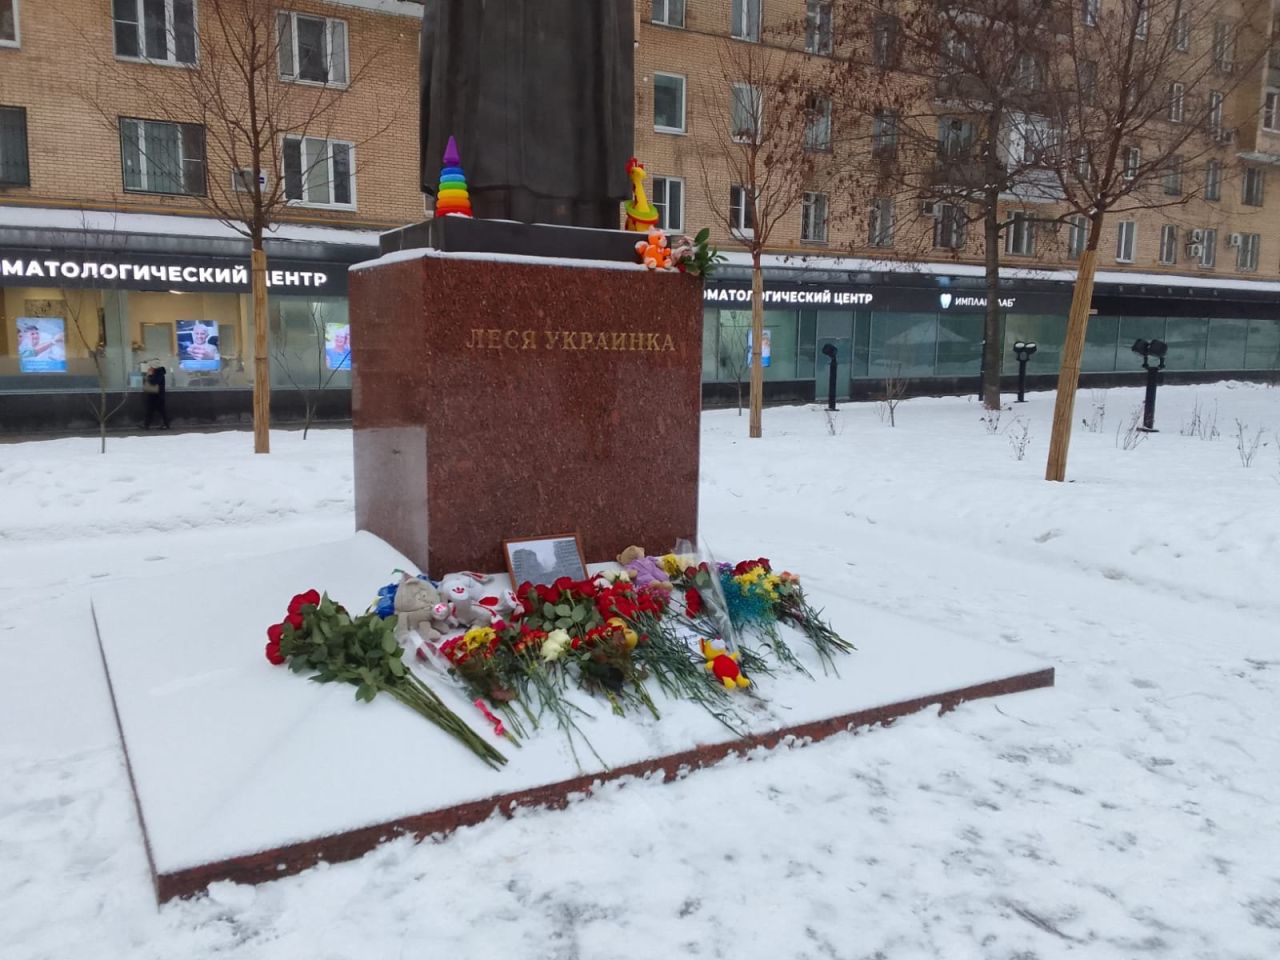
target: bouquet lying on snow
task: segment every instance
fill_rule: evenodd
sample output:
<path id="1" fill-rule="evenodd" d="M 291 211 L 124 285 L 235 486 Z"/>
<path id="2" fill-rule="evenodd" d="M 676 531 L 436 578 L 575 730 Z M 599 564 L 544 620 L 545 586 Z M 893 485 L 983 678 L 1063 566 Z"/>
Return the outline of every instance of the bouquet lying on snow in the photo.
<path id="1" fill-rule="evenodd" d="M 590 714 L 569 694 L 572 687 L 604 700 L 616 715 L 638 711 L 657 720 L 660 715 L 650 690 L 654 684 L 670 699 L 696 703 L 737 735 L 746 733 L 733 701 L 738 694 L 761 697 L 751 675 L 770 675 L 776 665 L 809 672 L 784 640 L 780 625 L 791 625 L 811 643 L 825 670 L 834 666 L 834 657 L 855 649 L 831 628 L 807 599 L 795 574 L 774 573 L 768 559 L 718 565 L 671 553 L 656 559 L 635 546 L 618 557 L 622 568 L 580 580 L 563 577 L 550 584 L 525 583 L 499 601 L 481 594 L 463 599 L 473 618 L 477 609 L 491 612 L 486 622 L 463 621 L 451 603 L 433 604 L 432 619 L 408 631 L 409 619 L 399 627 L 424 669 L 434 667 L 473 702 L 497 735 L 514 743 L 548 719 L 566 735 L 576 758 L 575 738 L 590 746 L 578 722 Z M 357 618 L 315 591 L 293 598 L 286 621 L 270 628 L 267 658 L 299 672 L 311 670 L 317 682 L 345 681 L 357 685 L 357 699 L 368 700 L 386 691 L 453 735 L 493 766 L 506 760 L 450 710 L 405 661 L 397 635 L 396 594 L 415 578 L 380 589 L 376 609 Z M 757 636 L 767 650 L 756 650 L 746 641 Z"/>
<path id="2" fill-rule="evenodd" d="M 268 628 L 267 659 L 274 665 L 286 664 L 296 673 L 311 671 L 311 679 L 319 683 L 344 682 L 356 685 L 356 699 L 370 702 L 380 693 L 387 693 L 455 737 L 495 769 L 506 763 L 506 758 L 450 710 L 433 690 L 406 668 L 403 659 L 404 652 L 394 634 L 395 618 L 384 619 L 375 613 L 352 617 L 345 609 L 317 591 L 310 590 L 291 599 L 285 620 Z"/>

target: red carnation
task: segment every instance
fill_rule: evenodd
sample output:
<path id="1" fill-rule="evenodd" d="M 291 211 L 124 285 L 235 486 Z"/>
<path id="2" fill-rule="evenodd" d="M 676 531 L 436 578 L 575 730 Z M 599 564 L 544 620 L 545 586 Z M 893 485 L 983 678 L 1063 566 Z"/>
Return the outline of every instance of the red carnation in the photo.
<path id="1" fill-rule="evenodd" d="M 268 640 L 277 644 L 281 642 L 283 634 L 283 624 L 277 623 L 270 626 L 267 630 Z"/>
<path id="2" fill-rule="evenodd" d="M 703 608 L 703 602 L 699 591 L 695 588 L 689 588 L 686 592 L 685 600 L 687 612 L 689 616 L 694 617 L 698 616 L 701 612 Z"/>
<path id="3" fill-rule="evenodd" d="M 280 648 L 280 644 L 277 639 L 273 639 L 266 644 L 265 653 L 266 657 L 271 664 L 276 665 L 282 665 L 287 661 Z"/>

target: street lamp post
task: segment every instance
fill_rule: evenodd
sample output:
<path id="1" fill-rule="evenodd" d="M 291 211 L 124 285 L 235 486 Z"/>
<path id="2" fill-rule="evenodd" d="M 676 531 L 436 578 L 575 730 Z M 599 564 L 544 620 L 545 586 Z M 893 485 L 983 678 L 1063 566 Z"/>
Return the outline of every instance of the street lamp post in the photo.
<path id="1" fill-rule="evenodd" d="M 1019 365 L 1018 384 L 1018 396 L 1016 402 L 1025 402 L 1026 369 L 1028 360 L 1039 349 L 1036 342 L 1019 340 L 1012 345 Z"/>
<path id="2" fill-rule="evenodd" d="M 1168 347 L 1165 342 L 1157 339 L 1148 340 L 1137 339 L 1130 350 L 1143 357 L 1143 368 L 1147 371 L 1146 392 L 1144 402 L 1144 413 L 1142 431 L 1147 432 L 1158 432 L 1154 426 L 1154 413 L 1159 376 L 1164 367 Z M 1151 363 L 1154 358 L 1156 363 Z"/>
<path id="3" fill-rule="evenodd" d="M 822 348 L 822 353 L 829 358 L 828 399 L 828 410 L 836 411 L 837 367 L 837 349 L 833 343 L 827 343 Z"/>

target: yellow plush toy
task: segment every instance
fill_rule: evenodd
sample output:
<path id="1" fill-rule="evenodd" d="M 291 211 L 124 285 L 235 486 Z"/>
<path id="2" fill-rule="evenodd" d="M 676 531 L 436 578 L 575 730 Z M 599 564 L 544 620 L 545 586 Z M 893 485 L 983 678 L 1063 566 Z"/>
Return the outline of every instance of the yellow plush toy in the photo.
<path id="1" fill-rule="evenodd" d="M 732 690 L 750 686 L 750 681 L 741 671 L 738 661 L 740 654 L 730 653 L 722 646 L 717 646 L 715 642 L 703 638 L 700 642 L 702 654 L 706 661 L 705 666 L 726 688 Z"/>

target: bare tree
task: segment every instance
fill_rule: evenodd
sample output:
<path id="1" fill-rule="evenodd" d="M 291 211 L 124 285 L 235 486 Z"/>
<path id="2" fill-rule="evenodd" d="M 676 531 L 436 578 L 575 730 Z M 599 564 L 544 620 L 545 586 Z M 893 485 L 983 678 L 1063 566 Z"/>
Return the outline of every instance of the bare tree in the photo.
<path id="1" fill-rule="evenodd" d="M 748 251 L 752 266 L 752 304 L 749 437 L 762 437 L 764 302 L 762 257 L 778 231 L 803 205 L 806 193 L 820 194 L 830 174 L 830 105 L 812 93 L 803 58 L 796 51 L 799 46 L 795 25 L 783 26 L 764 36 L 764 43 L 734 39 L 719 41 L 718 68 L 703 93 L 704 111 L 712 136 L 711 149 L 699 152 L 704 193 L 715 216 Z"/>
<path id="2" fill-rule="evenodd" d="M 350 196 L 357 147 L 390 127 L 402 98 L 389 96 L 390 115 L 363 118 L 364 138 L 330 140 L 342 93 L 361 83 L 376 62 L 379 50 L 366 48 L 361 58 L 349 57 L 346 31 L 326 21 L 324 36 L 300 43 L 297 12 L 312 12 L 294 0 L 219 0 L 199 5 L 199 30 L 180 29 L 176 16 L 166 27 L 166 37 L 142 37 L 141 44 L 162 43 L 192 64 L 190 69 L 148 69 L 102 54 L 83 83 L 83 97 L 125 146 L 126 176 L 150 176 L 173 183 L 175 192 L 190 195 L 208 212 L 247 238 L 251 245 L 251 282 L 255 333 L 253 414 L 255 453 L 269 453 L 270 387 L 268 341 L 266 236 L 286 215 L 290 204 L 316 194 L 333 203 Z M 147 117 L 179 125 L 177 136 L 149 136 L 143 121 L 119 117 L 117 106 L 123 100 L 146 104 Z M 149 47 L 132 53 L 152 57 Z"/>
<path id="3" fill-rule="evenodd" d="M 1047 115 L 1047 64 L 1062 15 L 1061 6 L 1024 0 L 923 0 L 901 9 L 890 0 L 840 0 L 840 19 L 854 34 L 844 39 L 854 53 L 834 75 L 843 112 L 858 109 L 872 88 L 877 94 L 871 117 L 871 154 L 882 166 L 879 204 L 898 196 L 907 207 L 873 207 L 868 217 L 868 245 L 917 245 L 958 255 L 970 245 L 969 228 L 979 224 L 986 285 L 986 308 L 981 366 L 982 396 L 987 409 L 1000 409 L 1000 269 L 1005 245 L 1024 259 L 1035 255 L 1037 227 L 1058 215 L 1044 208 L 1060 197 L 1052 169 L 1059 155 L 1059 141 Z"/>
<path id="4" fill-rule="evenodd" d="M 1128 0 L 1111 6 L 1089 0 L 1065 23 L 1060 52 L 1050 60 L 1050 89 L 1054 91 L 1052 118 L 1064 141 L 1064 161 L 1057 166 L 1058 184 L 1071 220 L 1073 250 L 1080 258 L 1062 357 L 1045 479 L 1063 482 L 1099 247 L 1108 218 L 1129 212 L 1182 206 L 1206 188 L 1221 190 L 1221 177 L 1236 157 L 1226 149 L 1236 138 L 1225 117 L 1229 105 L 1253 122 L 1257 107 L 1233 95 L 1255 72 L 1265 54 L 1271 14 L 1270 0 Z M 1133 225 L 1117 231 L 1117 259 L 1133 259 Z M 1204 167 L 1203 179 L 1190 173 Z"/>

